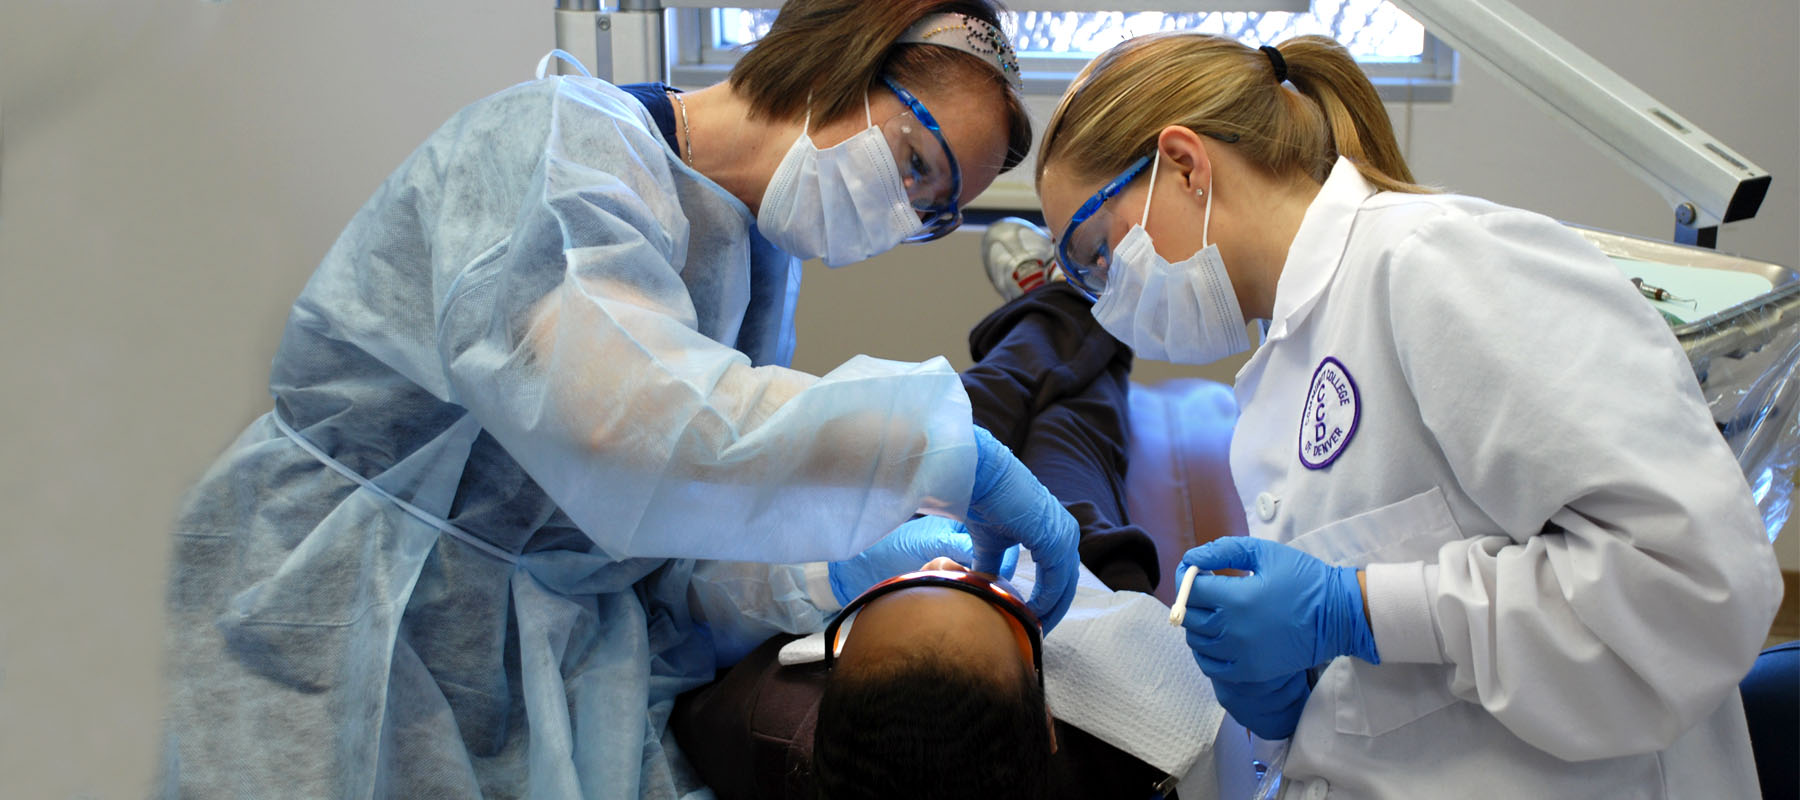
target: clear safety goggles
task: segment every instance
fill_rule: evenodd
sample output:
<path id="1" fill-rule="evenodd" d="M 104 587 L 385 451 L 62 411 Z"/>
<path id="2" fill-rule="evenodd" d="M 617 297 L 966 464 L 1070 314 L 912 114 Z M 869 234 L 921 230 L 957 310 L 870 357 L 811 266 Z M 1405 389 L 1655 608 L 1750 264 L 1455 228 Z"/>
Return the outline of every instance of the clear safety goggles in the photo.
<path id="1" fill-rule="evenodd" d="M 1141 156 L 1122 173 L 1106 184 L 1074 213 L 1057 244 L 1057 258 L 1065 273 L 1074 284 L 1091 298 L 1096 298 L 1105 290 L 1110 250 L 1107 236 L 1112 227 L 1112 211 L 1107 202 L 1116 196 L 1150 164 L 1150 156 Z"/>
<path id="2" fill-rule="evenodd" d="M 916 97 L 888 77 L 883 76 L 882 81 L 908 109 L 882 122 L 879 127 L 895 157 L 911 205 L 920 215 L 924 227 L 904 241 L 921 242 L 938 239 L 959 227 L 963 218 L 959 207 L 961 183 L 960 169 L 936 120 Z"/>
<path id="3" fill-rule="evenodd" d="M 849 631 L 846 625 L 866 606 L 875 599 L 901 590 L 926 586 L 943 587 L 971 594 L 991 604 L 1008 618 L 1022 655 L 1027 656 L 1033 665 L 1041 691 L 1044 683 L 1042 655 L 1042 625 L 1019 592 L 1006 579 L 977 573 L 952 570 L 924 570 L 900 575 L 878 583 L 850 602 L 828 625 L 824 633 L 826 644 L 825 659 L 826 669 L 831 669 L 842 650 Z"/>
<path id="4" fill-rule="evenodd" d="M 1072 282 L 1092 299 L 1097 298 L 1106 288 L 1111 246 L 1106 237 L 1113 228 L 1114 207 L 1107 202 L 1123 191 L 1151 162 L 1151 156 L 1140 156 L 1122 173 L 1104 186 L 1079 207 L 1064 230 L 1056 248 L 1058 262 Z M 1228 143 L 1236 143 L 1240 137 L 1236 134 L 1203 133 L 1203 135 Z"/>

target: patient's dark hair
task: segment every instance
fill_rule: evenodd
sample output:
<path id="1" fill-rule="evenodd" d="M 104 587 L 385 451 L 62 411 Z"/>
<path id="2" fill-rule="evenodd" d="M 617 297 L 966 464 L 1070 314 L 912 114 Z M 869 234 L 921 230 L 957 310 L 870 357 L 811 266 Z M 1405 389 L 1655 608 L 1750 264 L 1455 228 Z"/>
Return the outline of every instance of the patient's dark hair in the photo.
<path id="1" fill-rule="evenodd" d="M 1016 680 L 981 674 L 947 664 L 927 653 L 898 655 L 856 672 L 833 671 L 821 700 L 813 742 L 813 772 L 821 800 L 1028 798 L 1036 800 L 1047 796 L 1052 752 L 1043 690 L 1032 676 Z"/>

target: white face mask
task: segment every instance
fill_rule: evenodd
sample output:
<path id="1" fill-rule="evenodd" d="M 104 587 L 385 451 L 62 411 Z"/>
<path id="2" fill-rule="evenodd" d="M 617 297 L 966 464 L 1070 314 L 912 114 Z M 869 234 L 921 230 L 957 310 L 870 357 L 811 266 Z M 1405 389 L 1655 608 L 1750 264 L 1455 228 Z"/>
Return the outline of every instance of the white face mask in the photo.
<path id="1" fill-rule="evenodd" d="M 802 132 L 781 162 L 764 193 L 757 215 L 758 229 L 778 248 L 801 259 L 820 258 L 829 266 L 838 267 L 860 261 L 893 248 L 923 227 L 917 212 L 912 209 L 896 160 L 880 128 L 873 124 L 839 144 L 827 149 L 818 148 L 806 131 L 810 121 L 810 111 Z"/>
<path id="2" fill-rule="evenodd" d="M 1103 328 L 1144 358 L 1193 365 L 1209 363 L 1244 351 L 1250 347 L 1246 324 L 1216 244 L 1206 245 L 1212 198 L 1209 178 L 1202 232 L 1203 249 L 1180 263 L 1172 264 L 1157 253 L 1145 227 L 1160 154 L 1153 164 L 1143 217 L 1113 250 L 1107 272 L 1107 283 L 1091 312 Z"/>

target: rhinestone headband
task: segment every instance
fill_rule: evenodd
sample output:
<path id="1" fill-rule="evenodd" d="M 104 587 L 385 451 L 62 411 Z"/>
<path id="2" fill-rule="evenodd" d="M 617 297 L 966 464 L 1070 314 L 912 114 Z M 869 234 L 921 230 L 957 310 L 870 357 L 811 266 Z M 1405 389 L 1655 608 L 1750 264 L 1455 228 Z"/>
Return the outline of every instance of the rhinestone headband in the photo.
<path id="1" fill-rule="evenodd" d="M 978 18 L 956 13 L 940 13 L 924 17 L 898 38 L 896 43 L 903 44 L 912 43 L 944 46 L 970 54 L 994 66 L 1015 89 L 1022 89 L 1022 79 L 1016 54 L 1004 33 L 992 24 Z"/>

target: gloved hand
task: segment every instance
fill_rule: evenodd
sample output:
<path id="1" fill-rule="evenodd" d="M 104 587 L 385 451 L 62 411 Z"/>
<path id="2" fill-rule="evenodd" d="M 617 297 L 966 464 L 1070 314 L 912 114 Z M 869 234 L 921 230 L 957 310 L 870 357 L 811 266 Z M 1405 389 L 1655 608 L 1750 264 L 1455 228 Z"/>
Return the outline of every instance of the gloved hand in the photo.
<path id="1" fill-rule="evenodd" d="M 1229 536 L 1186 552 L 1179 573 L 1192 564 L 1206 570 L 1232 568 L 1254 573 L 1244 577 L 1202 574 L 1193 582 L 1183 626 L 1199 667 L 1212 679 L 1240 683 L 1267 682 L 1324 663 L 1340 655 L 1351 655 L 1372 663 L 1380 663 L 1373 635 L 1364 614 L 1363 598 L 1354 567 L 1335 567 L 1290 546 L 1245 536 Z"/>
<path id="2" fill-rule="evenodd" d="M 1311 691 L 1305 672 L 1297 672 L 1283 678 L 1254 683 L 1235 683 L 1216 679 L 1211 680 L 1216 698 L 1224 709 L 1241 725 L 1263 739 L 1272 741 L 1290 737 L 1294 731 Z"/>
<path id="3" fill-rule="evenodd" d="M 1048 633 L 1061 619 L 1073 601 L 1079 576 L 1078 522 L 1008 449 L 981 426 L 974 427 L 978 459 L 968 518 L 968 528 L 975 541 L 975 571 L 990 573 L 998 569 L 1005 548 L 1020 543 L 1031 553 L 1037 569 L 1036 584 L 1028 603 Z"/>
<path id="4" fill-rule="evenodd" d="M 877 583 L 893 576 L 919 570 L 926 563 L 943 555 L 968 566 L 975 560 L 973 539 L 962 523 L 939 517 L 923 516 L 904 523 L 861 553 L 847 560 L 828 564 L 828 574 L 833 593 L 840 605 L 845 605 Z M 1005 552 L 1000 568 L 992 574 L 1011 579 L 1017 563 L 1017 547 Z"/>

